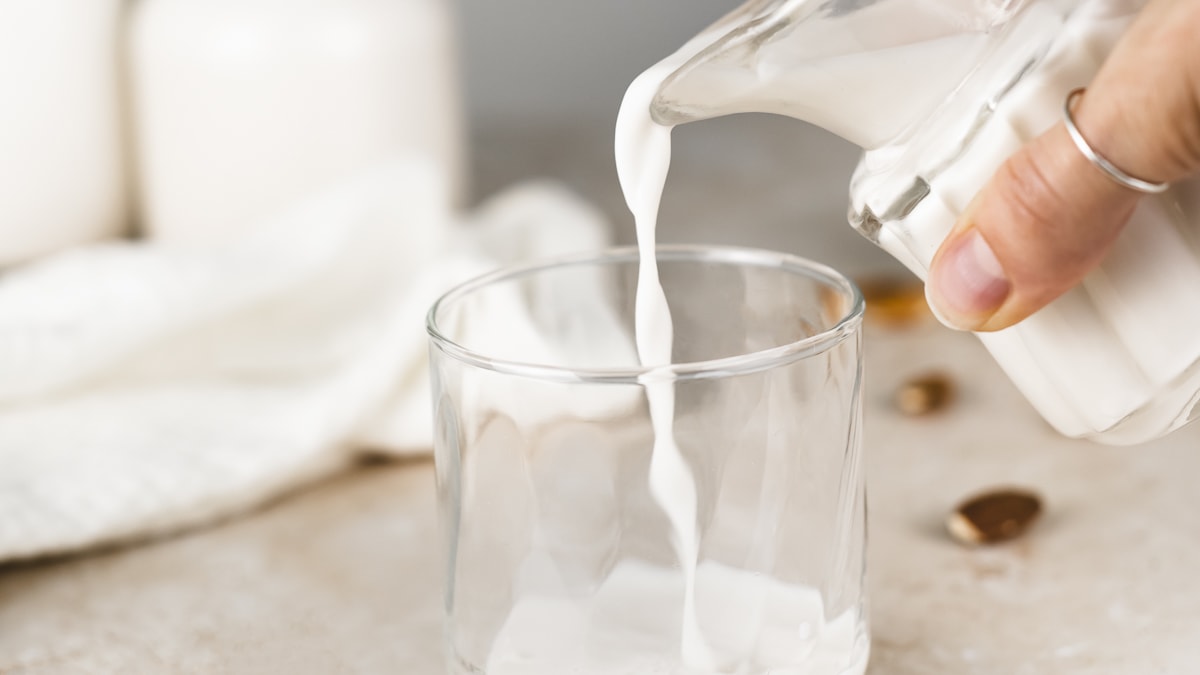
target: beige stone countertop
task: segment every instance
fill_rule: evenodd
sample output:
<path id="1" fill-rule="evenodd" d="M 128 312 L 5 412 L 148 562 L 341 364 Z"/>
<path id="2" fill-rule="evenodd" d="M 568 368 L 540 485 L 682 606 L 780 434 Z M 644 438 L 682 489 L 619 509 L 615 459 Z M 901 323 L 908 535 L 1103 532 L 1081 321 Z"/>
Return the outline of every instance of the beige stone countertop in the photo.
<path id="1" fill-rule="evenodd" d="M 1056 437 L 1007 383 L 972 336 L 948 332 L 930 322 L 901 331 L 873 327 L 868 334 L 865 434 L 870 504 L 870 599 L 874 637 L 871 675 L 1134 675 L 1192 675 L 1200 671 L 1200 499 L 1195 486 L 1200 470 L 1200 427 L 1191 427 L 1146 447 L 1112 448 Z M 81 673 L 274 673 L 293 675 L 348 673 L 440 674 L 440 569 L 431 462 L 368 465 L 242 518 L 210 528 L 133 547 L 39 564 L 0 568 L 0 673 L 30 675 Z M 979 488 L 1004 484 L 1028 486 L 1043 494 L 1047 514 L 1024 539 L 994 548 L 965 549 L 944 536 L 941 520 L 958 499 Z M 893 409 L 890 395 L 903 378 L 935 367 L 951 374 L 959 389 L 954 405 L 930 417 L 908 418 Z"/>
<path id="2" fill-rule="evenodd" d="M 869 323 L 866 338 L 865 442 L 869 485 L 869 566 L 873 651 L 870 675 L 1196 675 L 1200 665 L 1200 424 L 1143 447 L 1114 448 L 1060 438 L 1042 422 L 999 371 L 973 336 L 946 331 L 930 319 L 903 329 Z M 0 674 L 9 675 L 120 673 L 332 675 L 340 673 L 438 675 L 443 671 L 440 631 L 441 569 L 431 461 L 369 464 L 223 524 L 125 548 L 38 563 L 0 566 Z M 945 536 L 941 521 L 958 500 L 980 488 L 1012 484 L 1033 488 L 1043 496 L 1047 512 L 1027 536 L 1008 545 L 966 549 Z M 958 385 L 953 405 L 929 417 L 905 417 L 894 408 L 891 395 L 904 379 L 934 369 L 945 371 Z M 779 196 L 770 209 L 749 212 L 768 222 L 760 233 L 750 218 L 741 243 L 820 252 L 838 266 L 867 269 L 875 263 L 840 257 L 850 248 L 786 231 L 772 240 L 765 234 L 790 201 Z M 725 185 L 730 175 L 681 171 L 685 194 L 667 212 L 696 215 L 706 179 Z M 836 171 L 813 170 L 806 181 L 843 196 L 847 154 L 829 150 Z M 541 166 L 560 169 L 569 181 L 586 185 L 596 177 L 549 150 Z M 492 158 L 520 136 L 481 140 L 479 147 Z M 842 206 L 816 206 L 810 217 L 836 218 Z M 606 186 L 588 197 L 611 207 L 613 191 Z M 476 184 L 499 184 L 486 161 Z M 696 231 L 724 234 L 719 222 L 708 220 Z M 712 218 L 728 218 L 733 210 L 712 209 Z"/>

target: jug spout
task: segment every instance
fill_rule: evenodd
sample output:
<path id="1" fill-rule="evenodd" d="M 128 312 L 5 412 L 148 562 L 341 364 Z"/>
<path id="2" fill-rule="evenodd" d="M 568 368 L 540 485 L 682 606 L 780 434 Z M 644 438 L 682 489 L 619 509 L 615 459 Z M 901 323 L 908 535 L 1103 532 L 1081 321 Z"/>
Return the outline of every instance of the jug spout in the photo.
<path id="1" fill-rule="evenodd" d="M 964 80 L 982 57 L 990 27 L 1004 23 L 1025 3 L 1020 0 L 751 0 L 688 43 L 673 60 L 681 65 L 665 78 L 651 105 L 651 114 L 659 124 L 672 125 L 741 112 L 779 113 L 816 124 L 868 150 L 890 143 L 930 113 Z"/>

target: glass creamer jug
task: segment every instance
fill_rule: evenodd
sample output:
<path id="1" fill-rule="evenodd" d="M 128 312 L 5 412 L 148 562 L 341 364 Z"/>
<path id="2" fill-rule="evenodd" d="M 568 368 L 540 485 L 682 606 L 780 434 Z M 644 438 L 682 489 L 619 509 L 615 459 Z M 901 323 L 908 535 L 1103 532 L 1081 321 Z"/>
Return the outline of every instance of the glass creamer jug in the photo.
<path id="1" fill-rule="evenodd" d="M 737 112 L 773 112 L 816 123 L 866 150 L 850 184 L 850 224 L 924 279 L 935 251 L 969 201 L 1010 154 L 1061 120 L 1063 102 L 1070 90 L 1087 85 L 1145 1 L 1141 0 L 755 0 L 747 3 L 692 40 L 666 62 L 673 67 L 650 104 L 654 121 L 667 126 Z M 1144 198 L 1105 261 L 1077 287 L 1014 328 L 978 335 L 1024 396 L 1063 434 L 1116 444 L 1142 443 L 1182 426 L 1197 414 L 1200 397 L 1200 181 L 1180 182 L 1161 195 Z"/>

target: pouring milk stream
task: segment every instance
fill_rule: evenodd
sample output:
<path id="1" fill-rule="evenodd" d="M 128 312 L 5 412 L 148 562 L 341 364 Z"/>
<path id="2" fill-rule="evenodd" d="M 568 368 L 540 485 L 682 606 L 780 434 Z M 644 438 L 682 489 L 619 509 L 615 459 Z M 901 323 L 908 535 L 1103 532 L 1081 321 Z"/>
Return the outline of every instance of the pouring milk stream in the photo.
<path id="1" fill-rule="evenodd" d="M 645 367 L 670 365 L 674 330 L 666 298 L 659 280 L 655 250 L 657 212 L 670 163 L 670 128 L 653 123 L 649 115 L 649 105 L 666 68 L 661 64 L 633 83 L 628 91 L 618 118 L 616 154 L 621 185 L 635 220 L 639 250 L 639 274 L 635 300 L 635 338 L 639 359 Z M 652 494 L 662 507 L 670 522 L 684 583 L 684 603 L 682 633 L 682 650 L 689 663 L 703 666 L 711 663 L 712 657 L 700 633 L 695 607 L 695 585 L 696 563 L 699 553 L 697 525 L 697 492 L 694 478 L 675 441 L 673 427 L 675 404 L 674 383 L 670 371 L 663 369 L 643 376 L 654 439 L 650 466 L 649 485 Z"/>
<path id="2" fill-rule="evenodd" d="M 966 204 L 1008 156 L 1058 121 L 1066 92 L 1088 83 L 1144 1 L 1133 0 L 751 0 L 632 82 L 618 117 L 615 152 L 620 181 L 636 223 L 641 262 L 636 301 L 636 343 L 643 366 L 670 364 L 672 327 L 654 256 L 655 220 L 670 160 L 670 129 L 675 124 L 739 112 L 774 112 L 816 123 L 860 145 L 866 151 L 851 183 L 851 224 L 924 279 L 933 254 Z M 1111 443 L 1136 443 L 1160 436 L 1188 422 L 1200 396 L 1200 276 L 1200 183 L 1190 181 L 1143 202 L 1109 257 L 1082 285 L 1018 326 L 980 337 L 1001 366 L 1044 417 L 1063 433 Z M 655 437 L 650 473 L 650 489 L 670 521 L 685 588 L 680 652 L 688 668 L 715 669 L 712 652 L 698 624 L 694 597 L 699 544 L 696 483 L 673 438 L 674 388 L 669 369 L 650 369 L 644 381 Z"/>
<path id="3" fill-rule="evenodd" d="M 668 518 L 683 580 L 683 602 L 679 656 L 690 672 L 725 672 L 701 629 L 695 600 L 699 544 L 697 488 L 694 477 L 675 440 L 673 430 L 675 407 L 674 377 L 668 368 L 654 368 L 671 364 L 673 331 L 669 307 L 659 279 L 655 250 L 657 214 L 670 163 L 671 127 L 654 122 L 650 114 L 651 105 L 664 79 L 704 46 L 705 32 L 674 55 L 644 72 L 631 84 L 621 105 L 616 128 L 615 155 L 620 183 L 635 221 L 640 260 L 635 302 L 635 340 L 640 361 L 648 369 L 641 381 L 645 388 L 654 438 L 649 474 L 650 491 Z M 763 640 L 756 655 L 762 666 L 772 672 L 823 675 L 852 675 L 863 671 L 866 662 L 854 650 L 851 616 L 822 627 L 824 617 L 819 594 L 815 589 L 774 583 L 746 573 L 733 573 L 719 585 L 746 593 L 776 593 L 792 602 L 790 616 L 778 616 L 773 625 L 761 625 L 760 632 L 783 640 Z M 819 647 L 806 633 L 825 633 Z M 783 649 L 762 649 L 763 642 L 781 645 Z M 807 660 L 803 671 L 792 668 Z"/>

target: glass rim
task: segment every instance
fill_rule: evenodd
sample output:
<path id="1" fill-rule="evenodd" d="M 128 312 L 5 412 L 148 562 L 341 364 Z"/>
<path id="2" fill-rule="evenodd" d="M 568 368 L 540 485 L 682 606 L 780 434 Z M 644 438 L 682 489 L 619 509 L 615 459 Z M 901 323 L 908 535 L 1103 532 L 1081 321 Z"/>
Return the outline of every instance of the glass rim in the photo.
<path id="1" fill-rule="evenodd" d="M 862 323 L 865 301 L 858 287 L 845 275 L 824 264 L 791 254 L 760 249 L 718 245 L 667 244 L 656 246 L 656 257 L 661 261 L 709 262 L 781 269 L 811 278 L 849 298 L 849 309 L 831 327 L 808 337 L 766 349 L 712 359 L 653 366 L 636 366 L 601 368 L 577 368 L 495 358 L 460 345 L 441 332 L 436 316 L 442 307 L 479 289 L 512 279 L 564 267 L 635 262 L 640 258 L 637 246 L 626 246 L 557 256 L 500 268 L 457 284 L 439 297 L 426 313 L 426 330 L 432 345 L 456 360 L 485 370 L 542 380 L 571 383 L 642 384 L 648 380 L 670 379 L 679 381 L 722 378 L 757 372 L 823 353 L 855 333 Z"/>

